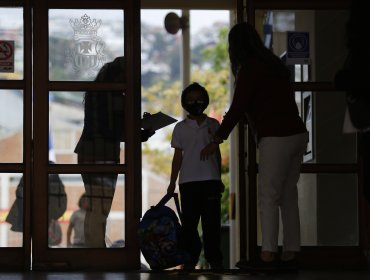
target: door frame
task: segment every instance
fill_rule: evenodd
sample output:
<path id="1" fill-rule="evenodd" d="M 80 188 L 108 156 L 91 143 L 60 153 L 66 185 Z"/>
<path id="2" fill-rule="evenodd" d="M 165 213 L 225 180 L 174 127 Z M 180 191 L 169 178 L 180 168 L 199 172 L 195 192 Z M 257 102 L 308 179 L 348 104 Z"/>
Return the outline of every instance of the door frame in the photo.
<path id="1" fill-rule="evenodd" d="M 72 0 L 61 1 L 45 0 L 34 1 L 33 13 L 34 17 L 33 41 L 34 49 L 34 63 L 33 67 L 35 100 L 34 105 L 34 163 L 34 170 L 32 201 L 37 204 L 32 213 L 32 224 L 37 225 L 32 228 L 32 270 L 50 270 L 54 269 L 63 270 L 81 269 L 88 270 L 113 270 L 136 269 L 140 268 L 140 251 L 136 233 L 141 213 L 141 151 L 140 128 L 140 107 L 141 103 L 140 86 L 140 2 L 133 0 L 86 1 Z M 47 241 L 47 197 L 45 193 L 48 183 L 48 174 L 66 173 L 70 174 L 93 173 L 96 172 L 115 172 L 125 174 L 125 248 L 100 249 L 96 248 L 66 249 L 48 248 Z M 112 165 L 48 164 L 49 91 L 67 90 L 74 91 L 84 91 L 92 90 L 120 90 L 125 91 L 125 129 L 133 133 L 127 133 L 125 144 L 125 164 Z M 126 83 L 99 83 L 99 85 L 89 82 L 49 81 L 48 9 L 118 9 L 124 11 L 124 51 L 126 63 Z"/>
<path id="2" fill-rule="evenodd" d="M 0 259 L 0 270 L 24 270 L 30 268 L 31 242 L 31 206 L 30 199 L 31 195 L 32 169 L 32 158 L 31 154 L 32 148 L 32 64 L 32 25 L 31 0 L 19 0 L 15 1 L 5 0 L 1 4 L 1 8 L 23 8 L 23 44 L 23 79 L 19 80 L 0 80 L 0 89 L 19 90 L 23 91 L 23 155 L 22 162 L 16 163 L 0 163 L 0 173 L 22 173 L 24 186 L 23 196 L 24 200 L 23 231 L 23 247 L 13 247 L 1 248 L 1 255 L 7 256 Z"/>

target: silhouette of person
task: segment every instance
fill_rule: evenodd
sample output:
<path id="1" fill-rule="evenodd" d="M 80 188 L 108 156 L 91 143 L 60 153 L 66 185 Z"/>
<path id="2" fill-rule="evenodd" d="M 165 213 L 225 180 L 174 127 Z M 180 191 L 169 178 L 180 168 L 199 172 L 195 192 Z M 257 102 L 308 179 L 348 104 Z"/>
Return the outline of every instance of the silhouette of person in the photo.
<path id="1" fill-rule="evenodd" d="M 125 138 L 124 131 L 124 93 L 119 91 L 97 92 L 99 91 L 89 91 L 85 93 L 84 102 L 84 125 L 81 137 L 75 148 L 78 158 L 78 163 L 83 164 L 118 164 L 120 161 L 120 142 L 124 142 Z M 111 208 L 117 180 L 118 174 L 112 173 L 90 174 L 81 174 L 83 180 L 89 207 L 86 212 L 85 221 L 85 246 L 89 247 L 102 248 L 106 247 L 105 238 L 106 226 L 107 218 Z M 122 82 L 124 77 L 125 69 L 125 64 L 124 57 L 117 57 L 111 62 L 106 63 L 100 70 L 95 79 L 96 82 Z M 142 130 L 141 141 L 147 141 L 155 132 L 147 130 Z"/>
<path id="2" fill-rule="evenodd" d="M 59 175 L 57 174 L 48 174 L 48 219 L 49 227 L 51 223 L 57 223 L 58 219 L 62 217 L 67 207 L 67 198 L 64 185 Z M 24 181 L 22 176 L 17 186 L 16 191 L 16 198 L 12 205 L 8 214 L 5 221 L 12 225 L 11 226 L 10 230 L 17 232 L 23 232 L 23 204 L 24 202 L 23 197 Z M 53 163 L 51 160 L 49 163 Z"/>
<path id="3" fill-rule="evenodd" d="M 240 268 L 252 267 L 275 267 L 277 263 L 279 215 L 280 210 L 284 229 L 283 244 L 283 253 L 281 257 L 287 264 L 291 265 L 295 262 L 296 252 L 300 251 L 300 223 L 299 218 L 297 184 L 300 174 L 300 167 L 308 140 L 308 133 L 298 111 L 290 81 L 290 71 L 272 51 L 265 47 L 254 27 L 245 21 L 233 26 L 228 35 L 229 47 L 229 55 L 232 71 L 235 78 L 235 90 L 231 105 L 213 139 L 201 152 L 201 159 L 206 160 L 224 139 L 226 139 L 236 124 L 246 116 L 248 124 L 252 131 L 259 151 L 258 195 L 262 235 L 262 250 L 259 258 L 248 263 L 242 261 L 237 264 Z"/>
<path id="4" fill-rule="evenodd" d="M 67 231 L 67 246 L 70 247 L 85 247 L 84 223 L 85 221 L 86 210 L 88 207 L 88 200 L 85 194 L 84 194 L 79 198 L 78 205 L 79 209 L 75 210 L 72 214 L 69 225 Z M 71 238 L 72 236 L 72 231 L 73 233 L 73 243 Z"/>

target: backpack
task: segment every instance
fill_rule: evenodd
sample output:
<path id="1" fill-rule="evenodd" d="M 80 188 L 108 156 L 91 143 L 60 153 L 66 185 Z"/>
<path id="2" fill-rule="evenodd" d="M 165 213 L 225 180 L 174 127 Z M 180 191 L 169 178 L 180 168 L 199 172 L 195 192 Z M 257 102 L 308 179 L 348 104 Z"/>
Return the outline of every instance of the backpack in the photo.
<path id="1" fill-rule="evenodd" d="M 170 208 L 164 205 L 173 197 L 174 197 L 178 214 L 181 220 L 181 212 L 177 194 L 166 194 L 155 207 L 154 205 L 145 213 L 140 222 L 138 232 L 140 248 L 144 257 L 150 266 L 150 268 L 155 270 L 171 268 L 185 263 L 190 261 L 190 255 L 184 250 L 182 238 L 181 225 L 175 212 Z"/>
<path id="2" fill-rule="evenodd" d="M 49 174 L 48 177 L 49 178 L 48 183 L 48 209 L 49 219 L 52 219 L 57 220 L 61 217 L 62 217 L 67 207 L 67 198 L 64 185 L 58 174 Z"/>

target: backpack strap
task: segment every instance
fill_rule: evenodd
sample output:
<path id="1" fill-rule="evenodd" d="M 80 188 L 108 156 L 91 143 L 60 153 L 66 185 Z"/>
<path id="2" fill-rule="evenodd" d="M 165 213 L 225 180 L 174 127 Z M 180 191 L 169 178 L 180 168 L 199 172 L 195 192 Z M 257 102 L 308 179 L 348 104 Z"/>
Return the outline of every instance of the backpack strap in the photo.
<path id="1" fill-rule="evenodd" d="M 163 206 L 173 197 L 175 201 L 176 209 L 180 219 L 180 220 L 182 224 L 182 214 L 179 201 L 178 194 L 179 193 L 175 193 L 171 194 L 167 193 L 157 204 L 156 206 Z"/>
<path id="2" fill-rule="evenodd" d="M 157 204 L 156 206 L 163 206 L 174 196 L 171 194 L 167 193 Z"/>

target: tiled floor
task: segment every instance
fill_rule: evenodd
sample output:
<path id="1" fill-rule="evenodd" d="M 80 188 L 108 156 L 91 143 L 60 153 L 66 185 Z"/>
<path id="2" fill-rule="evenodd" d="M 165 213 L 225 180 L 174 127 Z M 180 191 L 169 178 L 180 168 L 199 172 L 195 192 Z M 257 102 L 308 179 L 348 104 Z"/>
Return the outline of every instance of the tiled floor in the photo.
<path id="1" fill-rule="evenodd" d="M 73 280 L 170 280 L 188 280 L 239 280 L 243 279 L 250 280 L 257 280 L 261 279 L 272 280 L 370 280 L 370 270 L 302 270 L 296 273 L 251 273 L 238 270 L 230 270 L 219 273 L 204 270 L 200 271 L 186 273 L 182 271 L 158 272 L 77 272 L 18 272 L 0 273 L 0 280 Z"/>

